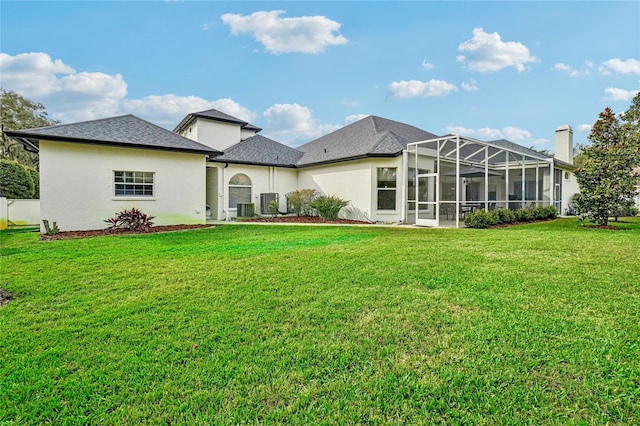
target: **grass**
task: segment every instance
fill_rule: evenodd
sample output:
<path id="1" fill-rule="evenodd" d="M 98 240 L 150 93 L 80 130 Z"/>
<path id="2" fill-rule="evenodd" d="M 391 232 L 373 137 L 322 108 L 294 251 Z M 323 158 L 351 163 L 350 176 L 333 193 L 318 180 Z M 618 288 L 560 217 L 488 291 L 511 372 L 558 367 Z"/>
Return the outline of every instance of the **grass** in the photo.
<path id="1" fill-rule="evenodd" d="M 621 232 L 584 228 L 569 219 L 492 230 L 230 225 L 212 229 L 140 236 L 113 236 L 88 239 L 40 242 L 34 233 L 1 233 L 1 287 L 14 294 L 14 301 L 0 308 L 0 424 L 276 424 L 639 424 L 640 411 L 640 217 L 620 224 Z"/>

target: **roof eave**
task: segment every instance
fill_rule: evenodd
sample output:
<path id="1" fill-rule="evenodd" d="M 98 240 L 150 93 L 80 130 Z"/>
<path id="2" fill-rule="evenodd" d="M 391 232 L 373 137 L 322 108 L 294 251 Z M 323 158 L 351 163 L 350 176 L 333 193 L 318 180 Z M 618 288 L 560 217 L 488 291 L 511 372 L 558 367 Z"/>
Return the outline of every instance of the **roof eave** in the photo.
<path id="1" fill-rule="evenodd" d="M 577 166 L 571 163 L 566 162 L 555 158 L 553 158 L 553 162 L 555 166 L 558 166 L 566 169 L 570 169 L 572 171 L 577 169 Z"/>
<path id="2" fill-rule="evenodd" d="M 291 168 L 299 168 L 294 164 L 281 164 L 262 162 L 242 161 L 238 160 L 234 160 L 215 158 L 209 158 L 208 162 L 220 163 L 239 164 L 245 165 L 266 166 L 276 167 Z"/>
<path id="3" fill-rule="evenodd" d="M 367 153 L 367 154 L 341 158 L 329 160 L 310 163 L 297 164 L 297 167 L 300 168 L 316 166 L 344 162 L 364 159 L 371 158 L 394 158 L 399 156 L 403 153 L 401 151 L 394 153 Z"/>
<path id="4" fill-rule="evenodd" d="M 147 149 L 169 151 L 174 151 L 206 155 L 222 155 L 222 152 L 214 149 L 205 150 L 185 148 L 175 147 L 168 147 L 130 143 L 88 139 L 84 139 L 58 136 L 52 135 L 39 135 L 13 131 L 5 131 L 5 134 L 17 140 L 24 145 L 24 141 L 28 141 L 34 147 L 37 140 L 39 148 L 39 140 L 44 140 L 56 142 L 63 142 L 94 145 L 101 145 L 119 147 Z"/>

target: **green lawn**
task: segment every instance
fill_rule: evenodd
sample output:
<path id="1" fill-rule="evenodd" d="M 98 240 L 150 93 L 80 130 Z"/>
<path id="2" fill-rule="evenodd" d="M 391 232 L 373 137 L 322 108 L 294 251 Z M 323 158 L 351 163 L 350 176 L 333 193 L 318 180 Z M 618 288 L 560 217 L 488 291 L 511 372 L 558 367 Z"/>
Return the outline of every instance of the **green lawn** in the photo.
<path id="1" fill-rule="evenodd" d="M 34 233 L 1 233 L 1 287 L 15 295 L 14 301 L 0 308 L 0 424 L 311 424 L 640 424 L 640 218 L 620 224 L 620 231 L 583 228 L 570 219 L 490 230 L 228 225 L 212 229 L 161 234 L 41 242 Z"/>

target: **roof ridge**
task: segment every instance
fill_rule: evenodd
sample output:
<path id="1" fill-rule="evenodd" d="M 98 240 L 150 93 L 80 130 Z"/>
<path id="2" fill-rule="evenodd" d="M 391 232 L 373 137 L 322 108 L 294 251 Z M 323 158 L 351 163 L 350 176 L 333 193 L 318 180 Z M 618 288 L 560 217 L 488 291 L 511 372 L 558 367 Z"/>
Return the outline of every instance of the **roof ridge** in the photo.
<path id="1" fill-rule="evenodd" d="M 381 135 L 372 147 L 370 151 L 371 152 L 376 152 L 376 151 L 380 145 L 381 145 L 386 141 L 387 137 L 392 136 L 394 139 L 394 141 L 399 143 L 400 144 L 405 144 L 409 142 L 404 138 L 394 132 L 390 130 L 386 130 L 381 133 Z"/>

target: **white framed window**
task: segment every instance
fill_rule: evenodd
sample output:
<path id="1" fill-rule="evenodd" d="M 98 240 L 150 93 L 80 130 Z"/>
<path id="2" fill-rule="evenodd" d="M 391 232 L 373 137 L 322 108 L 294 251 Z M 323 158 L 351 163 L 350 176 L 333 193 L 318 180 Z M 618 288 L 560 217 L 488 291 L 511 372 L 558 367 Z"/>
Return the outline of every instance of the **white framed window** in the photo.
<path id="1" fill-rule="evenodd" d="M 153 197 L 155 193 L 154 183 L 155 177 L 155 172 L 130 171 L 114 171 L 114 179 L 115 197 Z"/>
<path id="2" fill-rule="evenodd" d="M 396 210 L 396 198 L 397 176 L 397 168 L 391 168 L 386 167 L 382 168 L 377 168 L 377 210 Z"/>
<path id="3" fill-rule="evenodd" d="M 228 187 L 229 201 L 229 209 L 236 209 L 238 203 L 251 203 L 252 181 L 246 174 L 238 173 L 231 177 Z"/>

